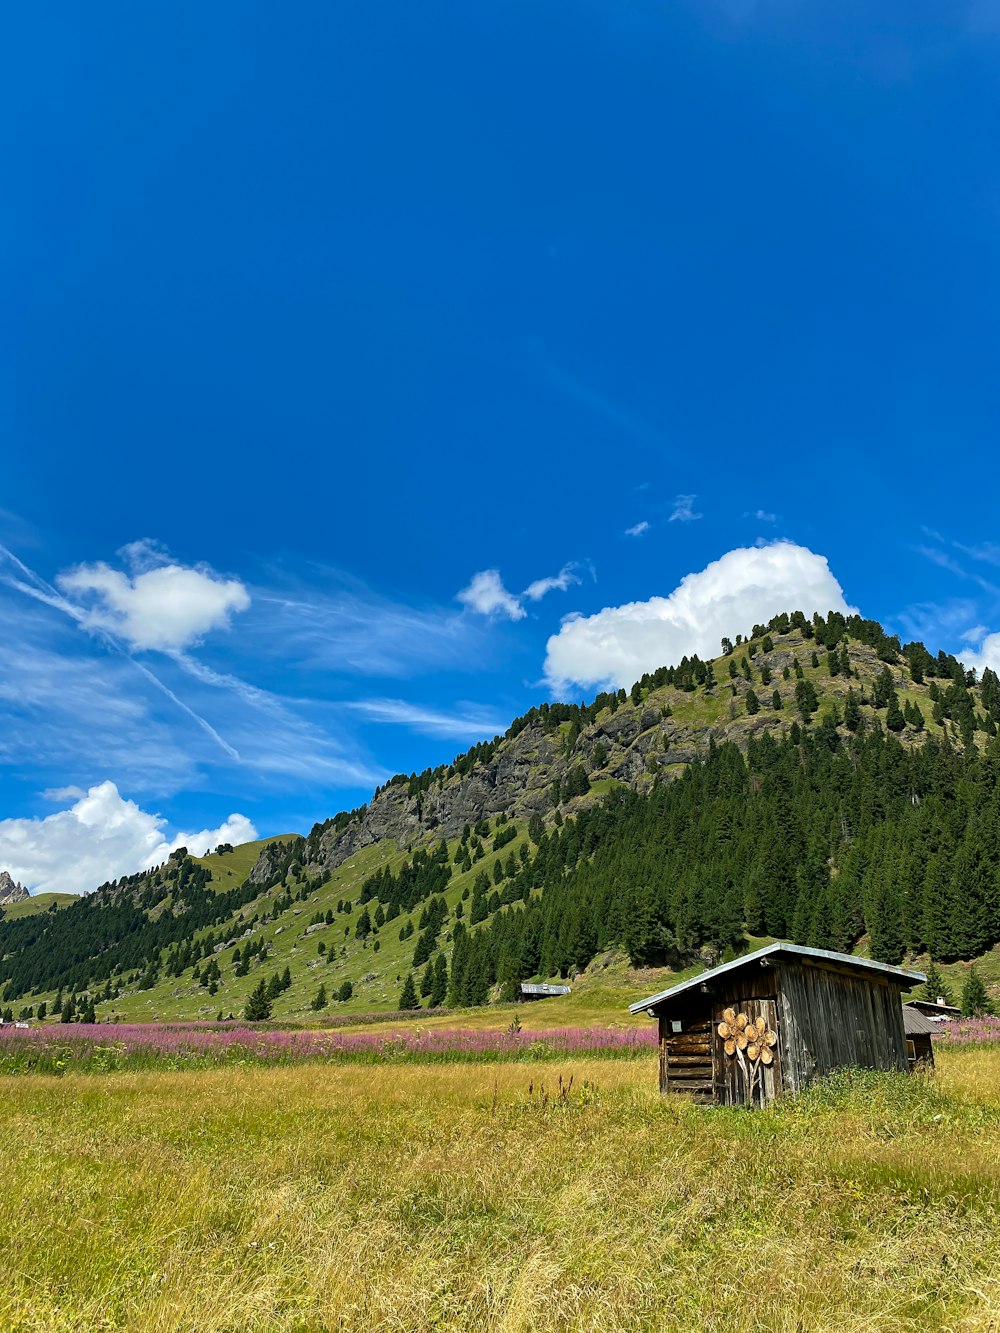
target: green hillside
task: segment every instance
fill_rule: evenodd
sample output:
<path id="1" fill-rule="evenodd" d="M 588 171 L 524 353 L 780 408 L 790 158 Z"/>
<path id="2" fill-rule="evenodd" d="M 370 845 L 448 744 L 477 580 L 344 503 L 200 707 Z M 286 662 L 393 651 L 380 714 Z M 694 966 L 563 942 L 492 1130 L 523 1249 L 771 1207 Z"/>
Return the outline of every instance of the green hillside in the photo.
<path id="1" fill-rule="evenodd" d="M 31 896 L 16 903 L 5 905 L 2 910 L 5 919 L 14 920 L 39 913 L 49 911 L 54 905 L 57 909 L 69 906 L 77 900 L 77 895 L 66 893 L 47 892 Z"/>
<path id="2" fill-rule="evenodd" d="M 273 1018 L 296 1020 L 394 1010 L 410 972 L 419 984 L 430 961 L 449 1006 L 474 1006 L 513 995 L 522 978 L 576 977 L 562 1015 L 625 1000 L 766 936 L 865 952 L 888 961 L 939 959 L 959 984 L 976 956 L 987 983 L 1000 982 L 1000 746 L 1000 686 L 991 672 L 976 682 L 954 658 L 897 642 L 871 621 L 780 616 L 709 663 L 690 658 L 586 705 L 544 704 L 447 766 L 393 779 L 364 807 L 316 826 L 307 836 L 283 835 L 197 859 L 176 853 L 163 867 L 107 885 L 63 911 L 0 921 L 0 999 L 17 1013 L 74 999 L 72 1012 L 127 1019 L 202 1019 L 241 1014 L 254 987 L 271 980 Z M 433 998 L 430 974 L 420 1004 Z M 348 982 L 350 999 L 334 998 Z"/>
<path id="3" fill-rule="evenodd" d="M 237 845 L 225 853 L 214 852 L 204 856 L 191 858 L 193 863 L 211 872 L 211 884 L 214 892 L 223 892 L 233 888 L 246 880 L 264 849 L 277 842 L 286 842 L 297 837 L 296 833 L 287 833 Z"/>

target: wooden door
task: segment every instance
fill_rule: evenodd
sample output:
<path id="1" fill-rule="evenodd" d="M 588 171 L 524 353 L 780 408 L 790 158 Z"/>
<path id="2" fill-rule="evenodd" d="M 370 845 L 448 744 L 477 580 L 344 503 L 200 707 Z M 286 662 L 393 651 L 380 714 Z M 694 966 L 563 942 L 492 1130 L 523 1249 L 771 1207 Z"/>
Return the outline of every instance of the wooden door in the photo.
<path id="1" fill-rule="evenodd" d="M 781 1090 L 781 1044 L 776 1001 L 772 998 L 746 998 L 726 1004 L 719 1002 L 713 1007 L 712 1046 L 713 1077 L 716 1102 L 726 1105 L 754 1104 L 759 1106 L 773 1100 Z M 727 1048 L 727 1037 L 718 1031 L 723 1023 L 736 1032 L 743 1030 L 749 1038 L 743 1043 L 732 1040 Z M 776 1044 L 771 1045 L 772 1037 L 756 1040 L 750 1034 L 751 1027 L 761 1030 L 758 1020 L 763 1020 L 763 1032 L 777 1036 Z M 737 1025 L 727 1021 L 726 1013 L 737 1015 Z M 765 1047 L 770 1053 L 770 1063 L 762 1053 Z M 747 1021 L 745 1030 L 739 1021 L 744 1015 Z M 756 1059 L 752 1058 L 756 1046 L 758 1053 Z"/>

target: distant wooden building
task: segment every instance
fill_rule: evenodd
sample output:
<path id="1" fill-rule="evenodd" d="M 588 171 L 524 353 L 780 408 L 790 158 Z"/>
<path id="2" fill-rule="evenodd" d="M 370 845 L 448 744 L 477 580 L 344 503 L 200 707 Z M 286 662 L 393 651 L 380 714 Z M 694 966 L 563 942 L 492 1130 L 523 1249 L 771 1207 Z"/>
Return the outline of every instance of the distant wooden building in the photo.
<path id="1" fill-rule="evenodd" d="M 908 1070 L 909 1064 L 901 994 L 924 980 L 923 975 L 858 957 L 778 942 L 629 1006 L 632 1013 L 646 1012 L 658 1019 L 660 1091 L 687 1092 L 704 1101 L 726 1105 L 766 1103 L 781 1095 L 798 1092 L 818 1076 L 842 1067 Z"/>
<path id="2" fill-rule="evenodd" d="M 932 1037 L 941 1033 L 940 1025 L 921 1011 L 915 1003 L 908 1003 L 903 1006 L 904 1028 L 906 1038 L 908 1063 L 911 1070 L 918 1065 L 934 1067 L 934 1056 L 932 1046 Z"/>
<path id="3" fill-rule="evenodd" d="M 552 997 L 570 994 L 572 989 L 568 986 L 543 983 L 520 983 L 520 997 L 522 1001 L 534 1001 Z"/>
<path id="4" fill-rule="evenodd" d="M 907 1005 L 923 1014 L 928 1018 L 939 1024 L 957 1019 L 962 1016 L 961 1008 L 944 1003 L 942 998 L 935 1002 L 923 999 L 916 999 L 907 1001 Z"/>

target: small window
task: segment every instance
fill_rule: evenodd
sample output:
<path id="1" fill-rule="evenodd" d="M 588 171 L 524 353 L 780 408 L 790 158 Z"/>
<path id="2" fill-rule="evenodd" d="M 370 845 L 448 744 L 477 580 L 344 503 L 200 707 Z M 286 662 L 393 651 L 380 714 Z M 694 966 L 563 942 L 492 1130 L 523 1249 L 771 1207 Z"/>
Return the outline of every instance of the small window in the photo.
<path id="1" fill-rule="evenodd" d="M 681 1021 L 676 1019 L 671 1021 L 671 1031 L 674 1033 L 680 1033 L 682 1030 L 682 1025 Z"/>

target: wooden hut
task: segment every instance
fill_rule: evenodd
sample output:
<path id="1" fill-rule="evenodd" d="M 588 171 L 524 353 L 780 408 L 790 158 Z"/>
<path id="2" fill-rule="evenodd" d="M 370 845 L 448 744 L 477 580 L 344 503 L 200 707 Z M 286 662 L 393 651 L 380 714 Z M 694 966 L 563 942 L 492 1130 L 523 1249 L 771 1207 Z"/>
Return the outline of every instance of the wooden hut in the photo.
<path id="1" fill-rule="evenodd" d="M 934 1056 L 932 1046 L 932 1036 L 940 1034 L 940 1027 L 915 1004 L 909 1002 L 903 1006 L 904 1028 L 906 1038 L 908 1063 L 911 1070 L 920 1065 L 927 1067 L 934 1067 Z"/>
<path id="2" fill-rule="evenodd" d="M 919 998 L 907 1001 L 907 1005 L 918 1011 L 928 1018 L 938 1023 L 945 1023 L 962 1017 L 961 1008 L 945 1003 L 941 997 L 935 1002 Z"/>
<path id="3" fill-rule="evenodd" d="M 520 983 L 520 997 L 522 1001 L 533 1001 L 570 994 L 572 989 L 568 986 L 545 983 Z"/>
<path id="4" fill-rule="evenodd" d="M 687 1092 L 704 1101 L 722 1104 L 763 1104 L 783 1094 L 796 1093 L 816 1077 L 843 1066 L 905 1071 L 909 1068 L 901 994 L 925 979 L 923 975 L 858 957 L 778 942 L 721 966 L 630 1006 L 632 1013 L 646 1012 L 658 1019 L 660 1091 Z"/>

